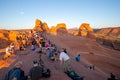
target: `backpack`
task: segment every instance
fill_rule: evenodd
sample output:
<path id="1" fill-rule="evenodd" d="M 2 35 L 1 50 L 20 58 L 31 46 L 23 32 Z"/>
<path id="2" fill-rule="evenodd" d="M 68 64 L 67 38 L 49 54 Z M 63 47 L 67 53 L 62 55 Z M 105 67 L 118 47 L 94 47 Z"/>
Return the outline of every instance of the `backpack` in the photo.
<path id="1" fill-rule="evenodd" d="M 18 69 L 16 68 L 14 68 L 12 69 L 6 73 L 4 80 L 9 80 L 11 74 L 16 70 Z"/>
<path id="2" fill-rule="evenodd" d="M 69 71 L 67 74 L 68 76 L 74 80 L 83 80 L 83 77 L 78 76 L 76 72 L 74 71 Z"/>
<path id="3" fill-rule="evenodd" d="M 47 78 L 51 76 L 51 72 L 50 69 L 48 69 L 42 73 L 43 77 Z"/>

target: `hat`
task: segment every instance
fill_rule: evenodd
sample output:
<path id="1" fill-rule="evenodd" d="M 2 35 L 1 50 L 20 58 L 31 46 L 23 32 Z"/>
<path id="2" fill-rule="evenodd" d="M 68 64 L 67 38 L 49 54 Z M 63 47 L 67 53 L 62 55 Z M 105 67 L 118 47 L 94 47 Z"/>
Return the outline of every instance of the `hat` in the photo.
<path id="1" fill-rule="evenodd" d="M 14 66 L 19 68 L 22 67 L 23 64 L 22 61 L 18 61 Z"/>

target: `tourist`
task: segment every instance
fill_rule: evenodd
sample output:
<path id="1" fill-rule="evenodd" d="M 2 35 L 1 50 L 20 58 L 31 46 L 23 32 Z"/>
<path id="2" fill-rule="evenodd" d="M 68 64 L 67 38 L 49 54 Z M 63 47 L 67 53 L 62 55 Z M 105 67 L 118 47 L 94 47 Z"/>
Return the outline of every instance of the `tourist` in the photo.
<path id="1" fill-rule="evenodd" d="M 6 53 L 3 58 L 4 59 L 5 59 L 11 56 L 12 54 L 12 50 L 10 46 L 10 44 L 6 49 Z"/>
<path id="2" fill-rule="evenodd" d="M 14 66 L 13 70 L 12 68 L 7 74 L 6 73 L 5 80 L 27 80 L 27 76 L 24 75 L 24 71 L 21 69 L 23 65 L 21 61 L 18 61 Z"/>
<path id="3" fill-rule="evenodd" d="M 13 54 L 14 54 L 15 46 L 14 42 L 13 44 L 12 42 L 10 46 L 12 53 Z"/>
<path id="4" fill-rule="evenodd" d="M 78 54 L 75 59 L 76 59 L 77 62 L 81 61 L 80 60 L 80 54 Z"/>
<path id="5" fill-rule="evenodd" d="M 33 61 L 33 67 L 30 69 L 28 78 L 32 80 L 40 80 L 40 79 L 42 76 L 43 68 L 40 66 L 39 66 L 37 61 L 35 61 L 37 60 Z"/>
<path id="6" fill-rule="evenodd" d="M 64 51 L 64 49 L 62 49 L 59 56 L 60 61 L 60 65 L 64 64 L 63 65 L 63 68 L 65 73 L 69 71 L 70 71 L 70 56 L 69 58 L 68 53 L 67 55 Z"/>

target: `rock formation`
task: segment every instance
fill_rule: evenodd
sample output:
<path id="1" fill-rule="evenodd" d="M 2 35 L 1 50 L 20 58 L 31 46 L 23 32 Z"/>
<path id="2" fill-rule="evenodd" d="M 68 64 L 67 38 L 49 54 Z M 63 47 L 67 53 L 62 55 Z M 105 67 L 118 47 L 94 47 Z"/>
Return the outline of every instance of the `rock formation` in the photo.
<path id="1" fill-rule="evenodd" d="M 35 23 L 35 27 L 33 29 L 37 31 L 43 31 L 42 25 L 43 26 L 41 21 L 38 19 L 36 19 Z"/>
<path id="2" fill-rule="evenodd" d="M 55 26 L 57 27 L 53 26 L 51 27 L 50 32 L 51 34 L 56 35 L 59 33 L 67 33 L 67 31 L 66 24 L 64 23 L 60 23 Z"/>
<path id="3" fill-rule="evenodd" d="M 16 41 L 16 36 L 17 36 L 19 32 L 15 31 L 10 31 L 9 34 L 9 40 L 12 41 Z"/>
<path id="4" fill-rule="evenodd" d="M 84 23 L 80 25 L 79 30 L 79 35 L 82 36 L 88 37 L 91 38 L 95 38 L 93 31 L 93 30 L 88 23 Z"/>
<path id="5" fill-rule="evenodd" d="M 57 32 L 61 32 L 59 33 L 63 32 L 61 33 L 67 33 L 67 31 L 66 24 L 64 23 L 60 23 L 56 25 Z"/>
<path id="6" fill-rule="evenodd" d="M 120 50 L 120 27 L 115 27 L 117 28 L 106 28 L 100 29 L 100 30 L 96 32 L 96 35 L 97 41 L 104 45 L 109 46 L 112 48 L 117 49 L 115 50 Z"/>
<path id="7" fill-rule="evenodd" d="M 44 22 L 43 25 L 43 31 L 47 31 L 45 32 L 49 33 L 49 28 L 46 22 Z"/>
<path id="8" fill-rule="evenodd" d="M 60 23 L 56 25 L 56 28 L 59 29 L 66 29 L 66 24 L 64 23 Z"/>
<path id="9" fill-rule="evenodd" d="M 4 48 L 9 45 L 10 41 L 9 40 L 9 31 L 5 30 L 0 30 L 0 49 Z"/>
<path id="10" fill-rule="evenodd" d="M 36 19 L 35 23 L 35 27 L 33 28 L 35 31 L 39 31 L 43 32 L 41 31 L 48 32 L 49 32 L 49 28 L 46 22 L 42 23 L 43 22 L 38 19 Z"/>
<path id="11" fill-rule="evenodd" d="M 53 26 L 50 28 L 50 32 L 52 35 L 56 35 L 57 33 L 56 28 L 57 27 Z"/>

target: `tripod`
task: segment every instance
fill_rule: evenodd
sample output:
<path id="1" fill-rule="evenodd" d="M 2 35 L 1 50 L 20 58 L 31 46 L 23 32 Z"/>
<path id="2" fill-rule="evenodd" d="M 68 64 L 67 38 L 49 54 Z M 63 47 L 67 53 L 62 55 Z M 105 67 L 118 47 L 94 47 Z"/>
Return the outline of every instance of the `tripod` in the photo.
<path id="1" fill-rule="evenodd" d="M 42 54 L 40 54 L 39 57 L 39 65 L 42 66 L 44 65 L 44 63 L 42 59 L 41 58 Z"/>

